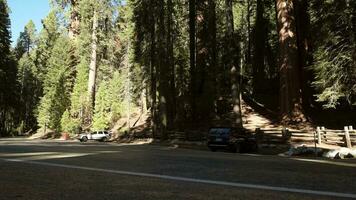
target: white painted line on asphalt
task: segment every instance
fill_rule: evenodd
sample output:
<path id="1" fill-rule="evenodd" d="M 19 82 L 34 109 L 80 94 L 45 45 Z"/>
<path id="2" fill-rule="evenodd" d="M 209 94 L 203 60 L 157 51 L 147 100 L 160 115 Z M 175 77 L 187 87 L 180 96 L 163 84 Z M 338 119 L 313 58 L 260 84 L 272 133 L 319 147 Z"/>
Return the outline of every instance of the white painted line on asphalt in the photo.
<path id="1" fill-rule="evenodd" d="M 339 166 L 352 167 L 356 168 L 356 164 L 352 163 L 336 162 L 325 160 L 321 160 L 309 159 L 297 158 L 293 158 L 293 160 L 295 160 L 307 162 L 321 163 L 324 164 L 335 165 Z"/>
<path id="2" fill-rule="evenodd" d="M 177 181 L 181 181 L 195 183 L 211 184 L 216 185 L 236 187 L 243 188 L 253 189 L 266 190 L 281 192 L 287 192 L 304 194 L 319 195 L 332 197 L 336 197 L 351 198 L 356 199 L 356 194 L 347 193 L 343 193 L 323 191 L 303 189 L 292 188 L 282 187 L 278 187 L 263 185 L 251 184 L 231 182 L 200 179 L 181 177 L 165 175 L 154 174 L 137 172 L 124 171 L 118 170 L 113 170 L 97 168 L 88 167 L 72 165 L 60 164 L 36 161 L 32 161 L 17 159 L 1 159 L 10 162 L 18 162 L 38 165 L 56 167 L 71 169 L 76 169 L 92 171 L 109 173 L 123 175 L 128 175 L 133 176 L 155 178 L 169 180 Z"/>

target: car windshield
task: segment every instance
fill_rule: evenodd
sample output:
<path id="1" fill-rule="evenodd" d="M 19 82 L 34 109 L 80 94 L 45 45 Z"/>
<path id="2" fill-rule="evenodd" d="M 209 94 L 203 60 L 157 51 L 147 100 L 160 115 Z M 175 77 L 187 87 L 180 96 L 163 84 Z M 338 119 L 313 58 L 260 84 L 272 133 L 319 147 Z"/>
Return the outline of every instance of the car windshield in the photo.
<path id="1" fill-rule="evenodd" d="M 209 132 L 209 134 L 216 135 L 226 135 L 230 133 L 231 129 L 232 128 L 211 128 Z"/>

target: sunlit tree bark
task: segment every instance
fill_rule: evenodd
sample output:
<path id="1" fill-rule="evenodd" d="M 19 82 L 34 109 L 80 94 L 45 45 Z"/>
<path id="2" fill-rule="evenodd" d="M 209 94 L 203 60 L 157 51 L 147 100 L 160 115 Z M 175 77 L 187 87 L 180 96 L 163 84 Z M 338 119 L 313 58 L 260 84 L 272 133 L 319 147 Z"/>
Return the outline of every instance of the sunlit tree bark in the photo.
<path id="1" fill-rule="evenodd" d="M 97 49 L 98 41 L 97 34 L 98 22 L 97 13 L 98 12 L 94 11 L 93 19 L 92 38 L 91 55 L 89 69 L 88 89 L 89 104 L 90 102 L 93 107 L 94 107 L 95 99 L 96 75 L 97 77 Z"/>
<path id="2" fill-rule="evenodd" d="M 278 28 L 280 51 L 279 69 L 280 75 L 280 110 L 281 116 L 283 121 L 287 123 L 293 121 L 299 121 L 304 120 L 304 117 L 302 105 L 301 87 L 300 80 L 300 69 L 298 65 L 298 52 L 297 37 L 295 20 L 294 13 L 294 0 L 277 0 L 276 3 L 278 22 Z"/>
<path id="3" fill-rule="evenodd" d="M 226 33 L 228 40 L 228 51 L 227 55 L 228 59 L 228 69 L 230 69 L 231 81 L 231 88 L 233 107 L 233 111 L 234 117 L 233 126 L 238 127 L 242 127 L 242 116 L 241 112 L 240 91 L 239 71 L 240 72 L 238 65 L 237 67 L 238 59 L 233 59 L 236 58 L 236 53 L 239 52 L 237 47 L 236 46 L 237 42 L 235 40 L 234 35 L 233 12 L 233 5 L 232 0 L 225 0 L 226 16 L 226 22 L 227 28 Z"/>

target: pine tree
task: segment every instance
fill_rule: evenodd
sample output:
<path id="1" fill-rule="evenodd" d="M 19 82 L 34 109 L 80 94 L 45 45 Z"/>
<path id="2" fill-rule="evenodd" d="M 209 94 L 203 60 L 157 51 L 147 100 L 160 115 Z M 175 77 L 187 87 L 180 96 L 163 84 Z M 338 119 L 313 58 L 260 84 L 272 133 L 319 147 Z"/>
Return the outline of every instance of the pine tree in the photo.
<path id="1" fill-rule="evenodd" d="M 61 131 L 61 119 L 63 114 L 70 104 L 71 80 L 70 81 L 71 69 L 71 62 L 72 62 L 70 54 L 73 48 L 71 42 L 64 36 L 62 36 L 57 39 L 53 48 L 51 57 L 48 63 L 49 67 L 46 76 L 44 84 L 44 95 L 41 99 L 39 109 L 38 120 L 40 128 L 49 129 L 57 132 Z"/>
<path id="2" fill-rule="evenodd" d="M 108 40 L 111 27 L 112 29 L 113 16 L 113 5 L 117 3 L 114 1 L 97 1 L 83 0 L 78 2 L 78 9 L 80 17 L 80 32 L 77 39 L 77 46 L 79 58 L 79 63 L 77 66 L 77 74 L 73 92 L 71 97 L 72 101 L 70 114 L 77 119 L 79 118 L 81 122 L 81 126 L 86 129 L 90 127 L 92 123 L 92 120 L 95 108 L 95 101 L 96 91 L 100 82 L 97 79 L 100 72 L 100 66 L 106 65 L 108 63 L 104 64 L 107 60 Z M 86 85 L 86 89 L 84 91 L 84 85 Z"/>
<path id="3" fill-rule="evenodd" d="M 38 74 L 39 80 L 43 83 L 45 76 L 47 72 L 48 64 L 48 62 L 51 57 L 52 50 L 54 45 L 56 41 L 59 36 L 59 25 L 55 10 L 52 10 L 45 19 L 42 20 L 43 28 L 38 36 L 36 48 L 34 49 L 35 53 L 35 60 L 36 66 L 38 70 Z"/>
<path id="4" fill-rule="evenodd" d="M 20 100 L 21 104 L 20 119 L 21 123 L 20 132 L 34 131 L 37 127 L 37 123 L 35 115 L 35 112 L 39 102 L 40 97 L 42 94 L 42 87 L 41 82 L 39 79 L 39 73 L 38 69 L 36 65 L 36 55 L 33 49 L 36 44 L 36 29 L 34 24 L 31 19 L 26 25 L 23 32 L 20 33 L 20 37 L 18 38 L 16 47 L 15 48 L 15 53 L 18 60 L 18 81 L 20 85 Z"/>
<path id="5" fill-rule="evenodd" d="M 17 58 L 20 59 L 23 55 L 23 54 L 31 52 L 29 51 L 34 47 L 36 40 L 36 30 L 34 22 L 31 19 L 25 26 L 23 32 L 21 32 L 16 45 L 15 50 Z"/>
<path id="6" fill-rule="evenodd" d="M 9 11 L 6 0 L 0 0 L 0 64 L 0 136 L 7 134 L 13 131 L 13 130 L 17 124 L 17 118 L 16 113 L 18 112 L 17 108 L 19 103 L 18 100 L 18 84 L 16 79 L 17 71 L 16 63 L 12 54 L 10 50 L 11 41 L 10 24 Z"/>

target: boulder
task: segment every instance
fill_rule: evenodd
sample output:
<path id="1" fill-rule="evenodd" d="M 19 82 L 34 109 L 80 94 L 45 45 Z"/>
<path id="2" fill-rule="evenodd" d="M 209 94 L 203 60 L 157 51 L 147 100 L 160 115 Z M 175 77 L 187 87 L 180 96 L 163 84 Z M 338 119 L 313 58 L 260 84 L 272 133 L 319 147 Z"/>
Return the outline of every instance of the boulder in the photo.
<path id="1" fill-rule="evenodd" d="M 340 149 L 331 150 L 323 154 L 323 157 L 333 159 L 339 159 L 352 158 L 356 158 L 356 149 L 342 148 L 338 148 Z"/>
<path id="2" fill-rule="evenodd" d="M 319 155 L 321 154 L 323 150 L 319 148 L 315 149 L 315 147 L 304 145 L 306 144 L 302 144 L 297 146 L 292 146 L 285 154 L 289 156 L 306 155 L 312 155 L 316 153 Z"/>

